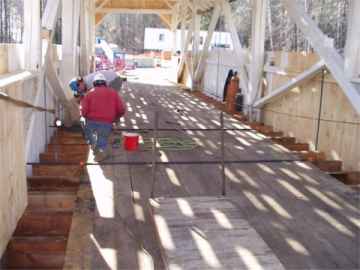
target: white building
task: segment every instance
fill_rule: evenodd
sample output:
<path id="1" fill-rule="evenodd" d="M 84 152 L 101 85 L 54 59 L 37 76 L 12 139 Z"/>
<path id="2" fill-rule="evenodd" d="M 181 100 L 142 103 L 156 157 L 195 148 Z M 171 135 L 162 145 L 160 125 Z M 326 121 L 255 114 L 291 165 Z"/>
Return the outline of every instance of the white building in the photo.
<path id="1" fill-rule="evenodd" d="M 146 28 L 145 31 L 144 50 L 152 50 L 167 51 L 171 51 L 173 47 L 173 32 L 168 29 L 162 28 Z M 219 47 L 233 49 L 233 46 L 230 33 L 226 32 L 214 32 L 211 43 L 211 47 Z M 177 30 L 176 35 L 176 50 L 179 51 L 181 50 L 181 30 Z M 200 31 L 200 49 L 203 50 L 203 45 L 207 36 L 208 32 L 206 31 Z M 185 31 L 185 37 L 187 32 Z"/>

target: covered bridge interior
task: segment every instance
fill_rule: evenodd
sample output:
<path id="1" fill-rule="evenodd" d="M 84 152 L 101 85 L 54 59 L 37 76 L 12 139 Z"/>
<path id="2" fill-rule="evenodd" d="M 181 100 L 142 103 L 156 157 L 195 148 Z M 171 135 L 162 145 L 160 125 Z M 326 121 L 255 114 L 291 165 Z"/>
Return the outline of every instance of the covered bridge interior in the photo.
<path id="1" fill-rule="evenodd" d="M 280 0 L 285 13 L 311 47 L 307 52 L 266 50 L 266 33 L 269 26 L 268 11 L 272 1 L 248 0 L 251 14 L 251 36 L 247 45 L 243 43 L 234 19 L 234 1 L 222 0 L 48 0 L 45 5 L 39 0 L 25 0 L 24 5 L 24 34 L 22 44 L 0 44 L 0 269 L 350 269 L 359 269 L 360 239 L 360 19 L 360 0 L 348 0 L 346 42 L 343 51 L 337 50 L 332 39 L 320 29 L 315 19 L 304 9 L 303 1 Z M 151 70 L 148 80 L 131 81 L 119 92 L 127 104 L 127 115 L 113 128 L 111 157 L 103 162 L 95 162 L 93 152 L 86 143 L 78 126 L 79 109 L 67 85 L 72 78 L 94 72 L 95 28 L 107 15 L 115 13 L 157 14 L 173 33 L 180 30 L 181 51 L 178 56 L 175 45 L 172 53 L 180 58 L 176 66 L 177 81 L 160 78 L 163 83 L 153 83 L 161 69 Z M 230 100 L 212 94 L 211 86 L 223 81 L 214 69 L 214 59 L 224 67 L 238 69 L 238 79 L 233 78 L 231 85 L 242 90 L 243 100 L 241 111 L 235 109 Z M 210 45 L 219 20 L 223 20 L 227 32 L 231 35 L 232 48 L 222 51 L 213 50 Z M 139 151 L 128 152 L 117 142 L 126 130 L 142 135 Z M 205 40 L 200 39 L 201 18 L 205 13 L 211 14 Z M 56 23 L 61 16 L 61 46 L 53 44 Z M 54 128 L 54 119 L 62 120 L 67 127 Z"/>

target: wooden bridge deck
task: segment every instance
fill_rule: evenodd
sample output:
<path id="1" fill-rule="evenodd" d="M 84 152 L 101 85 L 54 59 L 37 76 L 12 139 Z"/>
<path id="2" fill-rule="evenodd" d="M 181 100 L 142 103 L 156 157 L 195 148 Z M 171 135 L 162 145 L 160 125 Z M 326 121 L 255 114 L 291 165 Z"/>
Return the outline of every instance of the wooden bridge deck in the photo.
<path id="1" fill-rule="evenodd" d="M 226 167 L 227 195 L 240 214 L 258 233 L 286 269 L 356 269 L 360 268 L 359 257 L 359 232 L 360 222 L 358 194 L 317 169 L 308 162 L 278 162 L 264 163 L 233 164 Z M 151 166 L 88 166 L 89 185 L 83 184 L 79 194 L 80 208 L 74 217 L 65 269 L 80 265 L 88 269 L 164 269 L 159 245 L 151 218 L 149 203 L 151 188 Z M 164 87 L 140 84 L 131 84 L 129 90 L 124 90 L 123 95 L 128 104 L 128 113 L 122 125 L 127 127 L 144 128 L 153 127 L 154 111 L 160 111 L 159 127 L 166 128 L 187 127 L 207 128 L 218 127 L 220 113 L 211 106 L 173 87 Z M 172 197 L 221 196 L 221 171 L 218 165 L 172 165 L 167 167 L 158 165 L 155 188 L 155 197 Z M 233 160 L 262 160 L 297 159 L 284 148 L 271 142 L 262 135 L 252 131 L 228 131 L 225 137 L 226 159 Z M 215 160 L 220 158 L 220 134 L 216 132 L 178 132 L 159 132 L 159 137 L 191 138 L 199 145 L 193 150 L 161 150 L 158 154 L 158 161 L 179 160 Z M 113 149 L 113 157 L 108 161 L 143 160 L 151 160 L 151 151 L 139 151 L 135 153 L 126 153 L 121 149 Z M 234 119 L 226 118 L 226 127 L 245 127 Z M 145 138 L 151 134 L 143 134 Z M 216 268 L 209 265 L 209 269 Z"/>

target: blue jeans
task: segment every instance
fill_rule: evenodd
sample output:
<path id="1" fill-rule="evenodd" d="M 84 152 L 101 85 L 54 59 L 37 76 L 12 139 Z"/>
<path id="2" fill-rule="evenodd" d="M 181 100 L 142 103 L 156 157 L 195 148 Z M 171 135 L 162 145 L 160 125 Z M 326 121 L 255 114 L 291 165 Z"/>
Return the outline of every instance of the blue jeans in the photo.
<path id="1" fill-rule="evenodd" d="M 97 149 L 100 150 L 106 150 L 108 142 L 108 139 L 111 133 L 112 129 L 112 125 L 108 123 L 99 122 L 90 120 L 86 120 L 86 123 L 84 131 L 85 133 L 85 137 L 88 142 Z"/>

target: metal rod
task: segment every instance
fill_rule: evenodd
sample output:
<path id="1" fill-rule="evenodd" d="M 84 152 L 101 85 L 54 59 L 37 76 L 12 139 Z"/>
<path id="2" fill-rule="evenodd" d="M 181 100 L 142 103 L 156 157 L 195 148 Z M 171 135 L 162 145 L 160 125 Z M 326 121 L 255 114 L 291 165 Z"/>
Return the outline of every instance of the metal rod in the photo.
<path id="1" fill-rule="evenodd" d="M 58 146 L 62 147 L 60 146 L 70 146 L 68 145 L 75 146 L 89 146 L 88 144 L 84 143 L 50 143 L 49 145 L 56 147 Z"/>
<path id="2" fill-rule="evenodd" d="M 279 163 L 302 162 L 306 162 L 306 159 L 271 159 L 267 160 L 223 160 L 225 161 L 219 160 L 201 161 L 195 160 L 197 161 L 169 161 L 165 162 L 159 161 L 155 161 L 155 165 L 159 165 L 163 166 L 170 165 L 201 165 L 218 164 L 222 164 L 223 161 L 226 164 L 247 164 L 270 163 Z M 115 161 L 113 162 L 102 162 L 98 163 L 80 162 L 56 162 L 26 163 L 30 166 L 35 165 L 64 166 L 79 166 L 77 165 L 86 166 L 100 166 L 106 165 L 110 166 L 115 165 L 133 165 L 138 166 L 149 165 L 153 165 L 153 161 Z"/>
<path id="3" fill-rule="evenodd" d="M 225 196 L 226 194 L 226 183 L 225 164 L 225 140 L 224 121 L 224 114 L 222 111 L 220 114 L 221 133 L 221 165 L 222 183 L 222 195 Z"/>
<path id="4" fill-rule="evenodd" d="M 315 144 L 315 150 L 318 151 L 319 145 L 320 126 L 321 122 L 321 118 L 323 102 L 323 99 L 324 83 L 326 71 L 324 68 L 322 71 L 322 74 L 321 85 L 320 92 L 319 109 L 318 114 L 316 135 Z"/>
<path id="5" fill-rule="evenodd" d="M 217 128 L 158 128 L 157 131 L 213 131 L 215 132 L 220 131 L 223 129 Z M 124 131 L 131 132 L 141 132 L 143 131 L 150 132 L 154 130 L 153 128 L 140 128 L 142 129 L 135 128 L 137 129 L 131 128 L 120 128 L 122 129 L 116 128 L 118 129 L 113 129 L 113 131 L 118 132 Z M 255 132 L 257 131 L 251 128 L 225 128 L 222 130 L 229 131 L 251 131 Z M 48 126 L 51 128 L 57 128 L 59 127 L 53 126 Z"/>
<path id="6" fill-rule="evenodd" d="M 157 131 L 212 131 L 216 132 L 224 130 L 227 131 L 255 131 L 254 129 L 248 128 L 223 128 L 225 129 L 217 128 L 158 128 Z M 140 131 L 138 132 L 145 131 L 152 131 L 154 130 L 150 128 L 146 129 L 134 129 L 128 128 L 130 129 L 125 128 L 123 129 L 116 129 L 113 131 L 135 131 L 133 132 Z"/>
<path id="7" fill-rule="evenodd" d="M 156 154 L 157 144 L 157 136 L 158 128 L 159 112 L 157 111 L 155 111 L 154 120 L 153 136 L 152 151 L 152 181 L 151 198 L 154 198 L 155 187 L 156 181 L 156 170 L 157 164 L 156 160 L 157 158 Z"/>

